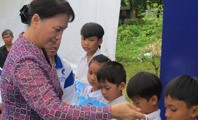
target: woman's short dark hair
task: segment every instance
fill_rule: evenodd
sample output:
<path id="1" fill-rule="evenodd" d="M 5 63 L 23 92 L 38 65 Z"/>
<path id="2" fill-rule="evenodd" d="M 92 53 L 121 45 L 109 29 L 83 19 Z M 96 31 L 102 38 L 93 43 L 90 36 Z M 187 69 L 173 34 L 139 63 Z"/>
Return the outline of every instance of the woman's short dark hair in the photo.
<path id="1" fill-rule="evenodd" d="M 185 102 L 186 103 L 188 108 L 189 108 L 195 105 L 198 105 L 198 78 L 196 77 L 191 77 L 188 75 L 181 75 L 173 79 L 169 82 L 165 88 L 165 97 L 168 97 L 169 96 L 174 99 Z"/>
<path id="2" fill-rule="evenodd" d="M 85 24 L 84 24 L 81 29 L 81 36 L 82 34 L 84 38 L 94 37 L 95 35 L 98 39 L 102 39 L 104 34 L 104 30 L 102 26 L 99 24 L 94 22 L 90 22 Z"/>
<path id="3" fill-rule="evenodd" d="M 26 24 L 30 25 L 31 19 L 32 17 L 35 13 L 39 15 L 41 19 L 49 18 L 59 14 L 65 13 L 68 14 L 69 18 L 69 22 L 72 22 L 74 20 L 75 16 L 74 12 L 69 3 L 65 0 L 33 0 L 30 4 L 26 5 L 24 5 L 20 11 L 21 21 Z"/>
<path id="4" fill-rule="evenodd" d="M 146 72 L 139 72 L 137 73 L 133 76 L 131 78 L 128 83 L 127 88 L 127 93 L 128 97 L 132 99 L 132 98 L 139 97 L 144 98 L 148 100 L 154 95 L 156 95 L 158 97 L 158 101 L 160 99 L 162 88 L 162 84 L 159 78 L 159 77 L 154 74 Z"/>

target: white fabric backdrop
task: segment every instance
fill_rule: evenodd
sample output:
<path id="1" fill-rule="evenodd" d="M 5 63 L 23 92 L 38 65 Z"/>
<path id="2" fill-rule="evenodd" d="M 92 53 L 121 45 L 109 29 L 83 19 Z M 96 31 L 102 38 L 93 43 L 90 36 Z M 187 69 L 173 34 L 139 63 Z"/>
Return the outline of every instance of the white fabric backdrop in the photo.
<path id="1" fill-rule="evenodd" d="M 71 23 L 69 24 L 67 29 L 65 31 L 62 38 L 62 42 L 60 48 L 58 52 L 59 54 L 70 62 L 73 68 L 75 68 L 77 64 L 79 59 L 84 53 L 83 49 L 81 47 L 81 41 L 80 30 L 83 25 L 88 22 L 96 22 L 100 24 L 104 27 L 105 33 L 103 40 L 102 48 L 101 49 L 103 53 L 113 60 L 115 59 L 116 39 L 119 14 L 120 6 L 120 1 L 122 0 L 68 0 L 74 10 L 75 14 L 75 20 Z M 21 7 L 25 4 L 27 4 L 32 0 L 0 0 L 0 33 L 2 33 L 4 29 L 11 29 L 14 33 L 14 39 L 16 39 L 20 33 L 26 29 L 26 25 L 20 22 L 19 11 Z M 1 36 L 0 45 L 3 45 L 2 37 Z"/>

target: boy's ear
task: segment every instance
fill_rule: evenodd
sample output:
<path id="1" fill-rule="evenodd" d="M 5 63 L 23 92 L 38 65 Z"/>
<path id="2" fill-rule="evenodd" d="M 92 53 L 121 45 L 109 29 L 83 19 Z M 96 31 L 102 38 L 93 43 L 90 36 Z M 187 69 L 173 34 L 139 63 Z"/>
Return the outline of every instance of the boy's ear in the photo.
<path id="1" fill-rule="evenodd" d="M 152 105 L 154 105 L 158 104 L 158 97 L 155 95 L 153 95 L 150 99 Z"/>
<path id="2" fill-rule="evenodd" d="M 192 110 L 192 112 L 191 117 L 196 118 L 198 115 L 198 105 L 196 105 L 191 108 Z"/>
<path id="3" fill-rule="evenodd" d="M 120 90 L 123 90 L 125 88 L 126 84 L 124 82 L 120 82 L 122 83 L 119 85 Z"/>
<path id="4" fill-rule="evenodd" d="M 99 38 L 99 44 L 101 45 L 103 41 L 102 37 L 100 40 Z"/>

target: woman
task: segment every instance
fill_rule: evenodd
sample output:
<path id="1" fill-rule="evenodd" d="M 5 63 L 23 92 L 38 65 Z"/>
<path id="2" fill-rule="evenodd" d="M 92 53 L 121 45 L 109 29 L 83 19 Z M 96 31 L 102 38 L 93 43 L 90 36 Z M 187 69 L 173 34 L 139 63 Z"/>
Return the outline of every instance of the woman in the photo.
<path id="1" fill-rule="evenodd" d="M 117 105 L 109 107 L 100 108 L 92 107 L 84 107 L 72 106 L 68 104 L 64 104 L 61 99 L 63 93 L 55 70 L 52 66 L 52 64 L 45 51 L 47 49 L 51 47 L 56 41 L 61 40 L 62 35 L 64 30 L 67 28 L 68 22 L 72 22 L 74 19 L 74 13 L 68 2 L 64 0 L 33 0 L 30 4 L 23 7 L 20 12 L 21 18 L 23 23 L 28 24 L 28 28 L 25 32 L 20 34 L 18 39 L 15 42 L 6 60 L 2 75 L 2 92 L 3 108 L 2 114 L 3 119 L 32 119 L 36 120 L 43 119 L 47 120 L 56 119 L 67 119 L 71 120 L 78 119 L 108 119 L 112 117 L 120 118 L 125 119 L 131 119 L 138 116 L 143 118 L 143 115 L 137 112 L 136 113 L 137 109 L 128 103 L 124 103 Z"/>

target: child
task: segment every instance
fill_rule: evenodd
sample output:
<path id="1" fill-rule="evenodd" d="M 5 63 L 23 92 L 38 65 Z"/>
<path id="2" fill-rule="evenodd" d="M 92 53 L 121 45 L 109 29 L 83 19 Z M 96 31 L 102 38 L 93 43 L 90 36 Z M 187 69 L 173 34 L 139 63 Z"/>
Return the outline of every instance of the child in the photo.
<path id="1" fill-rule="evenodd" d="M 85 95 L 89 97 L 99 101 L 101 102 L 105 102 L 105 100 L 102 95 L 101 92 L 100 85 L 97 79 L 97 74 L 99 69 L 102 64 L 108 61 L 109 61 L 111 60 L 107 57 L 101 54 L 100 55 L 94 56 L 90 62 L 89 65 L 88 75 L 87 76 L 89 84 L 85 89 L 84 92 Z"/>
<path id="2" fill-rule="evenodd" d="M 89 63 L 94 56 L 101 54 L 100 47 L 102 43 L 103 39 L 102 39 L 104 34 L 104 30 L 102 26 L 97 23 L 90 22 L 85 24 L 84 24 L 82 28 L 81 29 L 81 43 L 82 47 L 86 53 L 84 56 L 82 56 L 78 65 L 77 69 L 75 73 L 77 81 L 78 80 L 84 82 L 89 82 L 87 81 L 88 67 Z"/>
<path id="3" fill-rule="evenodd" d="M 53 43 L 52 47 L 48 48 L 45 48 L 45 49 L 47 53 L 47 54 L 51 60 L 52 63 L 56 70 L 63 92 L 62 100 L 67 101 L 69 103 L 70 103 L 74 100 L 76 96 L 75 95 L 75 91 L 74 80 L 73 71 L 70 64 L 69 63 L 69 62 L 57 54 L 58 50 L 60 46 L 61 40 L 60 41 L 59 39 L 54 42 Z"/>
<path id="4" fill-rule="evenodd" d="M 140 108 L 142 113 L 146 114 L 146 118 L 149 120 L 161 120 L 160 113 L 160 109 L 158 109 L 158 104 L 160 97 L 160 96 L 162 89 L 162 84 L 159 78 L 155 75 L 151 73 L 145 72 L 138 72 L 129 80 L 127 88 L 127 94 L 129 98 L 133 101 L 134 105 Z"/>
<path id="5" fill-rule="evenodd" d="M 122 92 L 125 87 L 126 81 L 126 73 L 124 67 L 119 63 L 115 61 L 110 61 L 108 62 L 103 64 L 99 70 L 97 76 L 97 80 L 98 78 L 99 83 L 101 83 L 101 88 L 102 94 L 106 100 L 107 100 L 109 105 L 118 104 L 116 103 L 126 102 L 125 97 Z"/>
<path id="6" fill-rule="evenodd" d="M 195 120 L 198 115 L 198 78 L 194 78 L 187 75 L 182 75 L 180 76 L 175 78 L 168 83 L 165 89 L 165 103 L 166 111 L 165 115 L 168 120 Z"/>

